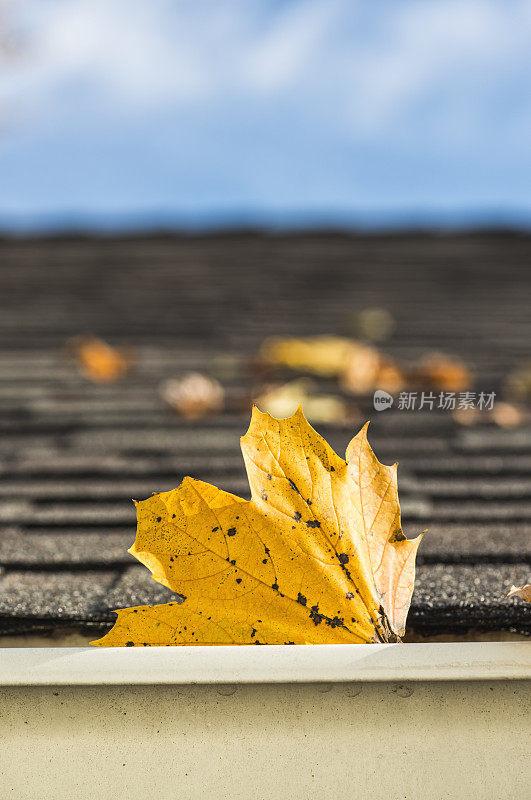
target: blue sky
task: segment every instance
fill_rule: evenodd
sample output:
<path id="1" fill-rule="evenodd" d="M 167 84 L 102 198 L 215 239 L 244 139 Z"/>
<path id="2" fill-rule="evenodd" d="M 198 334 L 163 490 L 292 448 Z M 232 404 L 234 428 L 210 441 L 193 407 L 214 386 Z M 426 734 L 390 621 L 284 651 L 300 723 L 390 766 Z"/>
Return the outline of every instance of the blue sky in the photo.
<path id="1" fill-rule="evenodd" d="M 4 227 L 181 225 L 249 222 L 285 224 L 318 222 L 373 225 L 395 223 L 464 224 L 480 220 L 529 224 L 531 220 L 531 0 L 397 0 L 372 3 L 348 0 L 19 0 L 0 0 L 0 41 L 5 43 L 0 61 L 0 225 Z"/>

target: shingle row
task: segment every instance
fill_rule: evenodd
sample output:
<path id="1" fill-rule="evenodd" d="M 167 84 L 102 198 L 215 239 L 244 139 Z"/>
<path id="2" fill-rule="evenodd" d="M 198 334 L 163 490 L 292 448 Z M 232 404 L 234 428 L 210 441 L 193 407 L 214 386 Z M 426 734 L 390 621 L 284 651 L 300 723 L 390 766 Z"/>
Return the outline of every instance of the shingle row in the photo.
<path id="1" fill-rule="evenodd" d="M 177 596 L 152 580 L 148 571 L 139 565 L 119 570 L 62 570 L 58 572 L 13 570 L 0 575 L 0 633 L 8 633 L 18 629 L 26 632 L 52 630 L 58 625 L 65 627 L 96 626 L 103 631 L 109 629 L 113 619 L 112 611 L 117 608 L 176 601 Z M 484 631 L 510 630 L 519 633 L 529 633 L 531 610 L 516 599 L 503 599 L 511 585 L 525 580 L 527 572 L 520 564 L 482 565 L 471 566 L 441 565 L 419 566 L 408 625 L 418 634 L 463 633 L 469 630 Z"/>
<path id="2" fill-rule="evenodd" d="M 265 336 L 350 332 L 354 313 L 367 306 L 387 307 L 396 321 L 395 335 L 381 347 L 393 357 L 410 364 L 433 347 L 463 357 L 475 371 L 477 388 L 500 392 L 507 372 L 530 356 L 531 324 L 528 310 L 530 238 L 513 236 L 424 237 L 274 236 L 242 236 L 0 241 L 0 632 L 47 631 L 66 626 L 106 629 L 114 607 L 162 601 L 169 595 L 126 552 L 134 537 L 134 508 L 129 500 L 174 487 L 187 473 L 247 497 L 248 491 L 238 441 L 248 422 L 240 402 L 262 380 L 249 373 L 249 361 Z M 419 557 L 419 572 L 409 621 L 419 633 L 445 634 L 472 629 L 529 632 L 529 609 L 522 602 L 502 600 L 510 585 L 531 579 L 531 426 L 502 430 L 492 424 L 461 428 L 450 415 L 435 411 L 373 413 L 369 396 L 355 400 L 361 420 L 371 417 L 371 443 L 382 462 L 400 461 L 399 482 L 405 529 L 409 537 L 428 527 Z M 231 408 L 224 414 L 192 424 L 169 412 L 158 395 L 159 381 L 190 369 L 210 371 L 225 382 Z M 66 350 L 67 339 L 85 331 L 136 346 L 137 367 L 121 384 L 94 385 L 79 375 Z M 343 454 L 354 424 L 318 426 L 334 448 Z M 330 381 L 316 381 L 319 391 L 335 390 Z"/>

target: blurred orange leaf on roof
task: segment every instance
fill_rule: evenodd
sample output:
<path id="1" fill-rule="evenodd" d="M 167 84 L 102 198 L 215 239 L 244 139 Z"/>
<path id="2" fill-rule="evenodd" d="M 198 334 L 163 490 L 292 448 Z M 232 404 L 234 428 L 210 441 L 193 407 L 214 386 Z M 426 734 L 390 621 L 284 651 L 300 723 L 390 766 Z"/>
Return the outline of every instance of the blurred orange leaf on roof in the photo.
<path id="1" fill-rule="evenodd" d="M 69 343 L 77 363 L 79 371 L 89 380 L 99 383 L 111 383 L 123 379 L 134 362 L 134 351 L 128 346 L 116 348 L 104 341 L 95 337 L 87 335 L 77 337 Z"/>
<path id="2" fill-rule="evenodd" d="M 455 392 L 464 391 L 470 388 L 473 382 L 472 374 L 463 361 L 457 357 L 435 352 L 426 355 L 415 368 L 412 376 L 415 383 L 428 388 Z"/>

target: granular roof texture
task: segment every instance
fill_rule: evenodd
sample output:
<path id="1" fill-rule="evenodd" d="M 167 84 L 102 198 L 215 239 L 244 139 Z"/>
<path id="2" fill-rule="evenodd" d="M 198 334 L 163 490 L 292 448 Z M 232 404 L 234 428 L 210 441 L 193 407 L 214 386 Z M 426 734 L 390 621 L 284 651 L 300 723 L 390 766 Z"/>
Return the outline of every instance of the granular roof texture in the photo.
<path id="1" fill-rule="evenodd" d="M 400 362 L 411 364 L 428 351 L 437 350 L 463 358 L 475 372 L 475 389 L 501 394 L 505 375 L 531 358 L 531 238 L 507 234 L 444 236 L 267 235 L 246 233 L 230 235 L 23 239 L 0 240 L 0 634 L 51 632 L 61 628 L 100 631 L 110 628 L 113 608 L 172 599 L 126 551 L 134 539 L 135 516 L 132 501 L 176 486 L 187 473 L 244 496 L 249 494 L 238 443 L 248 424 L 249 409 L 241 403 L 254 380 L 248 365 L 265 337 L 349 332 L 354 313 L 368 307 L 386 308 L 393 316 L 397 330 L 381 347 Z M 359 400 L 360 420 L 371 418 L 371 443 L 382 462 L 399 462 L 399 486 L 406 535 L 428 528 L 421 550 L 409 625 L 420 635 L 497 631 L 530 632 L 530 605 L 503 598 L 509 587 L 531 579 L 531 426 L 501 429 L 491 423 L 465 428 L 444 410 L 374 412 L 369 396 Z M 219 378 L 227 389 L 229 411 L 200 421 L 187 422 L 166 408 L 157 390 L 161 380 L 192 370 L 205 371 Z M 70 338 L 85 332 L 136 347 L 137 365 L 123 381 L 108 385 L 93 384 L 80 375 L 65 346 Z M 317 428 L 341 454 L 355 425 L 326 425 Z"/>

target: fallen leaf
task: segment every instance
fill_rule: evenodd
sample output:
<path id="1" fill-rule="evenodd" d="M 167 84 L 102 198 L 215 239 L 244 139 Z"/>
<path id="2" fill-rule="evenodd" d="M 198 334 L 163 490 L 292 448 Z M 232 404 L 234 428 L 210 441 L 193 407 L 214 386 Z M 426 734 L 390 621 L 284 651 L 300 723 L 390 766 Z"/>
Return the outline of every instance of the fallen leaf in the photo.
<path id="1" fill-rule="evenodd" d="M 298 380 L 291 381 L 280 386 L 269 387 L 255 399 L 255 403 L 261 410 L 270 414 L 275 417 L 287 417 L 292 415 L 297 408 L 301 406 L 306 417 L 311 422 L 323 424 L 345 422 L 349 416 L 349 411 L 344 401 L 337 397 L 330 395 L 314 395 L 314 383 L 307 379 L 302 378 Z"/>
<path id="2" fill-rule="evenodd" d="M 294 370 L 319 375 L 325 377 L 336 377 L 347 391 L 356 394 L 365 394 L 377 388 L 392 392 L 402 388 L 404 381 L 402 372 L 390 358 L 379 353 L 377 349 L 368 344 L 346 338 L 331 336 L 321 336 L 302 339 L 269 339 L 262 345 L 261 360 L 270 366 L 282 366 Z"/>
<path id="3" fill-rule="evenodd" d="M 439 353 L 431 353 L 424 357 L 415 368 L 412 376 L 413 382 L 427 388 L 445 391 L 453 391 L 457 392 L 469 389 L 472 383 L 472 376 L 468 368 L 460 359 Z"/>
<path id="4" fill-rule="evenodd" d="M 528 602 L 531 602 L 531 584 L 527 584 L 519 587 L 512 586 L 506 597 L 507 598 L 514 596 L 518 597 Z"/>
<path id="5" fill-rule="evenodd" d="M 389 311 L 383 308 L 376 307 L 372 308 L 366 308 L 351 315 L 348 326 L 349 332 L 354 336 L 376 342 L 383 341 L 389 338 L 394 331 L 396 326 L 395 320 Z"/>
<path id="6" fill-rule="evenodd" d="M 82 336 L 76 338 L 69 343 L 78 365 L 80 372 L 91 381 L 99 383 L 111 383 L 122 379 L 128 372 L 134 360 L 132 349 L 127 347 L 115 348 L 104 341 L 90 336 Z"/>
<path id="7" fill-rule="evenodd" d="M 452 413 L 453 418 L 459 425 L 468 426 L 474 426 L 478 424 L 482 424 L 493 423 L 502 428 L 511 429 L 519 426 L 525 423 L 529 415 L 524 408 L 512 404 L 501 402 L 496 402 L 491 410 L 479 409 L 475 407 L 459 408 L 455 409 Z"/>
<path id="8" fill-rule="evenodd" d="M 153 496 L 137 504 L 138 527 L 136 540 L 130 551 L 151 571 L 154 579 L 185 598 L 183 602 L 123 609 L 110 633 L 92 644 L 103 646 L 354 643 L 395 640 L 403 634 L 414 582 L 415 558 L 421 536 L 409 541 L 401 531 L 396 468 L 381 465 L 367 442 L 366 425 L 348 445 L 345 463 L 309 424 L 300 409 L 289 419 L 277 420 L 254 408 L 249 431 L 240 441 L 251 490 L 250 502 L 198 480 L 186 477 L 179 488 Z"/>
<path id="9" fill-rule="evenodd" d="M 179 379 L 175 378 L 164 381 L 160 387 L 160 394 L 167 404 L 183 416 L 190 419 L 199 418 L 220 412 L 224 402 L 224 390 L 220 383 L 216 380 L 200 373 L 192 372 Z"/>
<path id="10" fill-rule="evenodd" d="M 481 422 L 485 413 L 474 407 L 470 407 L 466 408 L 458 408 L 453 411 L 452 414 L 453 419 L 460 425 L 472 427 Z"/>
<path id="11" fill-rule="evenodd" d="M 382 356 L 379 371 L 376 382 L 377 388 L 382 389 L 390 393 L 399 391 L 405 387 L 406 383 L 406 378 L 401 368 L 394 362 L 390 359 Z"/>
<path id="12" fill-rule="evenodd" d="M 507 395 L 513 399 L 523 401 L 527 401 L 531 400 L 531 362 L 522 365 L 510 373 L 504 384 L 504 389 Z"/>
<path id="13" fill-rule="evenodd" d="M 341 384 L 348 391 L 355 394 L 365 394 L 375 389 L 379 389 L 392 393 L 404 387 L 404 376 L 396 364 L 388 357 L 381 354 L 370 346 L 360 344 L 353 348 L 341 374 Z"/>
<path id="14" fill-rule="evenodd" d="M 525 418 L 525 412 L 522 408 L 510 403 L 502 402 L 496 402 L 490 412 L 490 417 L 494 423 L 500 427 L 509 429 L 522 425 Z"/>
<path id="15" fill-rule="evenodd" d="M 380 355 L 376 349 L 368 345 L 360 343 L 350 349 L 346 360 L 341 371 L 341 382 L 344 388 L 353 393 L 358 394 L 364 394 L 369 392 L 377 386 L 381 363 Z"/>
<path id="16" fill-rule="evenodd" d="M 261 349 L 261 357 L 268 364 L 274 366 L 283 366 L 293 370 L 312 373 L 330 377 L 339 375 L 343 370 L 353 346 L 352 340 L 329 335 L 303 338 L 272 338 L 265 341 Z"/>

